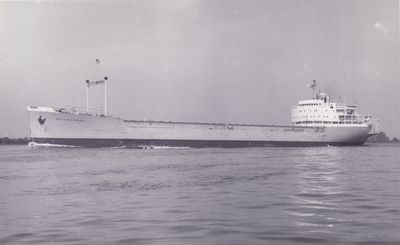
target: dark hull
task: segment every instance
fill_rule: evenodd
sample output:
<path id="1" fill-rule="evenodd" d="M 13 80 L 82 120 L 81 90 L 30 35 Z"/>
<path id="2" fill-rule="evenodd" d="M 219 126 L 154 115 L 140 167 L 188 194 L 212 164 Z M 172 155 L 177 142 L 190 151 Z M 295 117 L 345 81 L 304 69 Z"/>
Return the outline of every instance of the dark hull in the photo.
<path id="1" fill-rule="evenodd" d="M 205 140 L 173 140 L 151 139 L 89 139 L 67 138 L 32 138 L 32 142 L 43 144 L 48 144 L 63 145 L 83 147 L 116 147 L 139 148 L 145 148 L 153 146 L 187 147 L 199 148 L 210 147 L 240 148 L 247 147 L 294 147 L 317 146 L 350 146 L 363 145 L 365 141 L 359 142 L 322 142 L 300 141 L 237 141 Z"/>

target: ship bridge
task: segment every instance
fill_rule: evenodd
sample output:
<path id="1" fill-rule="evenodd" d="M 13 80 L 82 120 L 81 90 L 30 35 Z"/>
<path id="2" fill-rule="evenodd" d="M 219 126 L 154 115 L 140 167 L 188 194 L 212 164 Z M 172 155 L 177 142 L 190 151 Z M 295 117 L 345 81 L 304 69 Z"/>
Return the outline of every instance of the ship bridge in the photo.
<path id="1" fill-rule="evenodd" d="M 331 99 L 328 94 L 320 92 L 315 97 L 310 100 L 305 100 L 299 101 L 297 105 L 292 108 L 292 112 L 291 121 L 293 125 L 300 126 L 319 126 L 348 125 L 346 126 L 355 125 L 363 125 L 367 124 L 371 117 L 361 117 L 357 111 L 357 107 L 354 105 L 347 105 L 342 103 L 338 103 Z"/>

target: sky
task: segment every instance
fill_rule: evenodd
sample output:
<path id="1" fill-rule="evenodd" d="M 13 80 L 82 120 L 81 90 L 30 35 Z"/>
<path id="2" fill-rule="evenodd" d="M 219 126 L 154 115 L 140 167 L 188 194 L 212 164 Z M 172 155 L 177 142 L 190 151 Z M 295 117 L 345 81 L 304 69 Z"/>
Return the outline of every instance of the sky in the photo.
<path id="1" fill-rule="evenodd" d="M 0 137 L 17 137 L 30 136 L 26 107 L 32 105 L 61 107 L 86 105 L 86 91 L 85 80 L 108 77 L 108 113 L 127 119 L 274 124 L 290 125 L 291 107 L 300 100 L 311 98 L 312 92 L 307 86 L 314 79 L 318 81 L 319 89 L 329 93 L 331 97 L 358 106 L 360 112 L 380 119 L 382 130 L 392 137 L 400 137 L 400 65 L 399 0 L 169 0 L 139 0 L 122 2 L 110 1 L 61 2 L 57 1 L 15 2 L 0 2 Z M 102 106 L 103 90 L 99 86 L 90 89 L 90 107 Z"/>

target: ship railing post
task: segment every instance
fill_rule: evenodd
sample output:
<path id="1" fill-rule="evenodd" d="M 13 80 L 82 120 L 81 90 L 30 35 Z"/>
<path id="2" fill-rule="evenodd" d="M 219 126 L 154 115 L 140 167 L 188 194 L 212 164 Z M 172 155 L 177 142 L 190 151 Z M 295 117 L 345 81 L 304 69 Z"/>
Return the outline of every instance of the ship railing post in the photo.
<path id="1" fill-rule="evenodd" d="M 86 80 L 87 85 L 86 94 L 86 111 L 88 114 L 89 110 L 89 88 L 90 84 L 89 80 Z"/>
<path id="2" fill-rule="evenodd" d="M 104 103 L 105 103 L 104 106 L 104 113 L 106 117 L 107 115 L 107 82 L 108 78 L 106 76 L 104 79 Z"/>

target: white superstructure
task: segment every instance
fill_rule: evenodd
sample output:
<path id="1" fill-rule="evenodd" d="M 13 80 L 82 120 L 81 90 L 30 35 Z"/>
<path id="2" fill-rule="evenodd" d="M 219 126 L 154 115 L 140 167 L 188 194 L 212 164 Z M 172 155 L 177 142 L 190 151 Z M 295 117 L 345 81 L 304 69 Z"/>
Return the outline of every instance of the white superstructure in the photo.
<path id="1" fill-rule="evenodd" d="M 344 104 L 335 102 L 335 101 L 330 99 L 328 95 L 324 93 L 318 93 L 316 98 L 309 100 L 305 100 L 299 101 L 297 105 L 292 108 L 292 124 L 299 126 L 341 126 L 345 125 L 347 126 L 354 125 L 356 126 L 368 124 L 371 120 L 371 118 L 367 116 L 365 117 L 361 117 L 358 112 L 356 106 L 351 106 Z"/>

